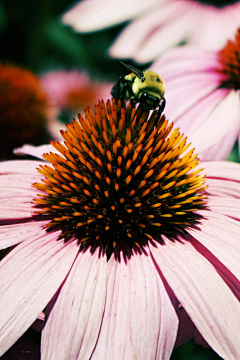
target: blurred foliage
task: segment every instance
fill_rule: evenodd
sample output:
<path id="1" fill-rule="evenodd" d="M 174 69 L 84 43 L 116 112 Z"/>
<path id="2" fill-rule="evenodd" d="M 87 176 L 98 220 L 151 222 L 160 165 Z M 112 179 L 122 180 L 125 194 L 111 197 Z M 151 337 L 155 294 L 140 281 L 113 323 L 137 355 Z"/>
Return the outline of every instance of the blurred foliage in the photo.
<path id="1" fill-rule="evenodd" d="M 227 160 L 230 161 L 236 162 L 240 162 L 239 151 L 239 146 L 238 142 L 236 142 L 233 149 L 232 150 Z"/>
<path id="2" fill-rule="evenodd" d="M 222 358 L 217 355 L 211 348 L 203 348 L 194 344 L 193 340 L 188 342 L 180 347 L 174 350 L 170 360 L 221 360 Z"/>
<path id="3" fill-rule="evenodd" d="M 46 0 L 38 1 L 26 0 L 24 3 L 17 0 L 3 0 L 0 4 L 0 30 L 1 60 L 25 67 L 33 71 L 38 73 L 61 68 L 70 69 L 74 67 L 87 70 L 93 77 L 106 80 L 115 80 L 122 71 L 122 66 L 118 60 L 112 59 L 108 56 L 107 50 L 120 30 L 120 26 L 90 34 L 77 34 L 72 28 L 61 23 L 61 16 L 73 3 L 68 0 Z"/>

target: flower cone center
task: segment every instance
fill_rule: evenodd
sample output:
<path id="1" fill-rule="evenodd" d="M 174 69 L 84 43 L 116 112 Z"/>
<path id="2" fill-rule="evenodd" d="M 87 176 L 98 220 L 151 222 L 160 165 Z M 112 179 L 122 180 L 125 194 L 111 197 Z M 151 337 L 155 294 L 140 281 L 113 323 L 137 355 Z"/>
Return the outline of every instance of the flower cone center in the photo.
<path id="1" fill-rule="evenodd" d="M 224 74 L 225 79 L 223 82 L 223 86 L 225 87 L 232 88 L 238 90 L 240 89 L 240 30 L 239 28 L 235 37 L 235 40 L 231 41 L 231 40 L 228 41 L 226 46 L 219 53 L 219 61 L 221 65 L 220 73 Z"/>
<path id="2" fill-rule="evenodd" d="M 80 114 L 78 119 L 67 125 L 68 131 L 60 131 L 65 141 L 64 145 L 58 142 L 51 143 L 62 155 L 54 153 L 44 154 L 44 158 L 53 165 L 43 165 L 37 170 L 45 177 L 41 183 L 37 183 L 32 186 L 42 191 L 38 198 L 34 200 L 38 214 L 50 216 L 51 220 L 48 225 L 49 229 L 61 228 L 63 237 L 74 236 L 85 246 L 96 244 L 102 245 L 110 256 L 119 243 L 125 243 L 130 249 L 134 246 L 140 247 L 153 238 L 161 243 L 161 234 L 175 234 L 198 222 L 199 217 L 196 211 L 205 207 L 205 193 L 204 176 L 198 174 L 202 169 L 194 170 L 199 161 L 193 150 L 189 150 L 189 145 L 178 129 L 173 130 L 173 124 L 168 124 L 164 116 L 160 116 L 158 111 L 154 111 L 150 117 L 148 112 L 143 111 L 140 106 L 136 109 L 130 104 L 126 107 L 119 101 L 117 106 L 114 99 L 105 104 L 101 101 L 95 108 L 96 114 L 89 107 L 85 112 L 85 119 Z"/>

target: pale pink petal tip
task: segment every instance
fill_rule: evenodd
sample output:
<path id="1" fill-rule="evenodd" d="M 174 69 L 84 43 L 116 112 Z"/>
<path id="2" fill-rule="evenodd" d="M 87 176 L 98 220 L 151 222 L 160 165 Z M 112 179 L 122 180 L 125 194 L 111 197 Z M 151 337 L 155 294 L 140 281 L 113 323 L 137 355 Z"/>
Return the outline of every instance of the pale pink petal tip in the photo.
<path id="1" fill-rule="evenodd" d="M 140 14 L 145 12 L 149 8 L 155 4 L 159 0 L 149 0 L 148 2 L 136 0 L 132 0 L 124 4 L 122 0 L 114 0 L 116 1 L 108 0 L 103 1 L 99 0 L 92 0 L 90 1 L 82 1 L 78 3 L 71 9 L 64 14 L 62 18 L 63 23 L 70 25 L 77 31 L 82 32 L 88 32 L 95 31 L 100 29 L 109 27 L 125 21 Z"/>
<path id="2" fill-rule="evenodd" d="M 30 144 L 26 144 L 21 147 L 14 149 L 14 154 L 19 155 L 29 155 L 40 159 L 44 159 L 42 155 L 45 153 L 53 152 L 56 153 L 61 154 L 50 144 L 42 145 L 38 146 L 28 145 Z"/>

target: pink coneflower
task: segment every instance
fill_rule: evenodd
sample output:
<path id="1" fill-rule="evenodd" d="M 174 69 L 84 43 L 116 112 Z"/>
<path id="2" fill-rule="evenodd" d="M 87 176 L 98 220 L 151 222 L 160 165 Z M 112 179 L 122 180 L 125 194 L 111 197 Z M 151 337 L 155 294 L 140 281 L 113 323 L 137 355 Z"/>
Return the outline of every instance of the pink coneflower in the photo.
<path id="1" fill-rule="evenodd" d="M 152 65 L 153 70 L 160 73 L 163 78 L 166 85 L 167 93 L 167 98 L 166 115 L 172 119 L 180 127 L 193 143 L 196 148 L 197 152 L 202 152 L 201 158 L 205 160 L 217 160 L 226 159 L 239 135 L 240 131 L 240 28 L 234 41 L 229 41 L 221 51 L 211 52 L 185 46 L 170 51 Z"/>
<path id="2" fill-rule="evenodd" d="M 173 46 L 186 41 L 199 47 L 210 50 L 215 50 L 221 48 L 228 38 L 232 37 L 239 25 L 240 19 L 240 1 L 218 0 L 201 1 L 193 0 L 152 0 L 138 1 L 139 0 L 124 1 L 120 0 L 116 1 L 85 0 L 80 2 L 67 12 L 63 17 L 63 22 L 73 27 L 76 31 L 83 32 L 89 32 L 94 31 L 120 23 L 127 20 L 133 20 L 124 29 L 110 49 L 110 55 L 119 58 L 131 58 L 138 62 L 144 63 L 154 60 L 159 54 Z"/>
<path id="3" fill-rule="evenodd" d="M 240 226 L 239 221 L 240 193 L 239 164 L 224 162 L 215 162 L 199 165 L 198 159 L 184 137 L 155 110 L 151 116 L 138 107 L 116 105 L 114 100 L 105 104 L 100 101 L 95 114 L 88 108 L 85 118 L 79 115 L 79 120 L 67 125 L 68 131 L 61 131 L 65 143 L 51 142 L 57 152 L 53 150 L 43 156 L 49 163 L 37 161 L 16 161 L 1 163 L 1 248 L 16 246 L 0 263 L 1 294 L 0 301 L 0 350 L 2 355 L 34 321 L 42 310 L 46 308 L 46 317 L 42 335 L 42 359 L 169 359 L 177 337 L 179 303 L 188 314 L 198 330 L 210 346 L 222 357 L 234 360 L 240 357 L 239 333 L 240 329 L 239 282 Z M 201 166 L 205 167 L 206 178 L 202 173 Z"/>
<path id="4" fill-rule="evenodd" d="M 52 110 L 52 120 L 49 124 L 49 129 L 54 139 L 60 139 L 59 132 L 63 127 L 63 122 L 59 120 L 63 118 L 64 123 L 70 122 L 77 113 L 83 111 L 88 106 L 93 106 L 98 102 L 99 97 L 105 100 L 109 98 L 113 84 L 93 81 L 85 71 L 73 70 L 68 71 L 64 70 L 60 70 L 58 71 L 51 71 L 41 76 L 41 83 L 48 97 Z"/>
<path id="5" fill-rule="evenodd" d="M 34 74 L 27 70 L 16 66 L 4 64 L 0 64 L 0 158 L 2 159 L 11 156 L 13 148 L 21 145 L 27 142 L 34 144 L 39 144 L 44 141 L 47 133 L 46 128 L 46 124 L 48 117 L 48 105 L 47 98 L 42 88 L 39 80 Z"/>

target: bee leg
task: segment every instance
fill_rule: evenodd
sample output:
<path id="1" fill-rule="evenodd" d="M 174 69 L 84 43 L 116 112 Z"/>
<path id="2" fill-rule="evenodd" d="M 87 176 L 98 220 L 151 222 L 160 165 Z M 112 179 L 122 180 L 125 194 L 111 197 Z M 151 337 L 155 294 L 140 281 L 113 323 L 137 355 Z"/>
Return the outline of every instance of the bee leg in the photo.
<path id="1" fill-rule="evenodd" d="M 115 99 L 117 102 L 119 98 L 123 104 L 124 102 L 124 98 L 125 100 L 126 96 L 129 86 L 128 81 L 127 83 L 123 75 L 121 75 L 118 80 L 116 84 L 114 85 L 112 89 L 111 94 Z"/>
<path id="2" fill-rule="evenodd" d="M 161 111 L 161 114 L 163 112 L 166 104 L 166 101 L 164 97 L 163 97 L 160 102 L 159 107 L 159 111 Z"/>
<path id="3" fill-rule="evenodd" d="M 138 102 L 135 97 L 132 97 L 130 100 L 130 101 L 131 104 L 134 108 L 137 103 Z"/>
<path id="4" fill-rule="evenodd" d="M 166 102 L 165 98 L 162 98 L 158 107 L 156 110 L 157 110 L 157 117 L 155 121 L 157 123 L 161 116 L 166 104 Z"/>

